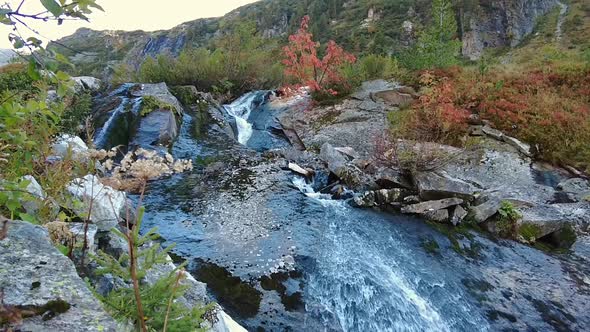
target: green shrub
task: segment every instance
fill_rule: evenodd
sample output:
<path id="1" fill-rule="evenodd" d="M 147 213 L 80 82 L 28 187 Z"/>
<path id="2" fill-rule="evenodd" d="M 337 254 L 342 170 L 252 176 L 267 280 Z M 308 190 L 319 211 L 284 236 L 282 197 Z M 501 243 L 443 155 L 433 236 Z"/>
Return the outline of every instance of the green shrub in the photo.
<path id="1" fill-rule="evenodd" d="M 510 238 L 515 236 L 517 228 L 517 224 L 518 220 L 522 217 L 521 215 L 511 202 L 507 201 L 503 201 L 499 210 L 498 211 L 498 220 L 496 224 L 498 234 L 504 237 Z"/>
<path id="2" fill-rule="evenodd" d="M 75 95 L 68 100 L 67 105 L 61 118 L 60 127 L 60 132 L 75 135 L 80 135 L 82 131 L 85 120 L 91 113 L 92 109 L 92 97 L 90 93 L 86 92 L 82 92 Z"/>

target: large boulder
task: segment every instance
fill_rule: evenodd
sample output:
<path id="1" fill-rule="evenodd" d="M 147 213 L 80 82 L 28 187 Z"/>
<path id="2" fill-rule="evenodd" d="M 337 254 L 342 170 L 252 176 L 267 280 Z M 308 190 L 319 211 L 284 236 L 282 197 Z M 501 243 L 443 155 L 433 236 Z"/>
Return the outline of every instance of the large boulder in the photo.
<path id="1" fill-rule="evenodd" d="M 432 201 L 428 201 L 410 205 L 403 207 L 401 210 L 402 213 L 415 214 L 423 214 L 448 208 L 454 206 L 460 205 L 464 203 L 464 200 L 459 198 L 449 198 L 440 200 Z"/>
<path id="2" fill-rule="evenodd" d="M 102 86 L 102 81 L 99 79 L 94 77 L 88 76 L 81 76 L 77 77 L 72 77 L 73 80 L 75 84 L 75 88 L 76 92 L 81 92 L 85 91 L 92 92 L 96 92 L 100 90 Z"/>
<path id="3" fill-rule="evenodd" d="M 442 199 L 451 197 L 455 197 L 470 201 L 479 190 L 470 183 L 464 181 L 453 177 L 443 172 L 424 172 L 422 173 L 418 173 L 414 176 L 414 180 L 418 189 L 420 197 L 425 200 L 431 200 Z"/>
<path id="4" fill-rule="evenodd" d="M 50 241 L 47 230 L 42 227 L 19 221 L 9 221 L 7 238 L 0 241 L 0 287 L 4 290 L 3 303 L 5 308 L 18 310 L 26 316 L 16 330 L 31 331 L 124 331 L 104 309 L 88 288 L 86 284 L 78 275 L 72 262 L 55 248 Z"/>
<path id="5" fill-rule="evenodd" d="M 135 134 L 129 144 L 133 147 L 141 147 L 146 148 L 162 146 L 167 147 L 171 144 L 178 135 L 179 130 L 178 123 L 176 116 L 174 113 L 168 110 L 163 110 L 154 110 L 142 118 Z"/>
<path id="6" fill-rule="evenodd" d="M 99 230 L 104 231 L 108 231 L 117 225 L 119 220 L 121 220 L 120 213 L 125 206 L 126 198 L 125 193 L 116 190 L 110 187 L 103 185 L 95 175 L 88 175 L 83 178 L 74 179 L 67 187 L 68 192 L 83 203 L 78 209 L 77 213 L 82 216 L 86 216 L 90 210 L 90 219 L 92 223 L 96 224 Z"/>

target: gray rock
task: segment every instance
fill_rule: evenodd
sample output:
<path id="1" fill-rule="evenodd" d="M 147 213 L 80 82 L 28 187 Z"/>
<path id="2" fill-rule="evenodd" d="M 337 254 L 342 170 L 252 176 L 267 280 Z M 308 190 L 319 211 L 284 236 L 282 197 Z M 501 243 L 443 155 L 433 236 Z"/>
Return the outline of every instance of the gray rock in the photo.
<path id="1" fill-rule="evenodd" d="M 412 95 L 399 92 L 395 90 L 391 90 L 387 91 L 383 91 L 377 92 L 373 94 L 375 100 L 381 101 L 385 103 L 386 105 L 394 107 L 407 107 L 415 101 Z"/>
<path id="2" fill-rule="evenodd" d="M 125 193 L 116 190 L 110 187 L 103 185 L 97 177 L 92 175 L 88 175 L 83 178 L 73 180 L 67 187 L 68 192 L 76 198 L 83 202 L 76 212 L 81 216 L 87 215 L 90 210 L 90 220 L 98 226 L 99 230 L 108 231 L 117 225 L 121 218 L 119 214 L 124 207 L 126 202 L 126 197 Z"/>
<path id="3" fill-rule="evenodd" d="M 73 158 L 77 160 L 86 160 L 88 148 L 84 141 L 80 137 L 64 134 L 56 139 L 52 146 L 53 153 L 57 156 L 62 158 L 66 158 L 69 154 L 71 152 Z"/>
<path id="4" fill-rule="evenodd" d="M 130 94 L 135 97 L 151 96 L 161 101 L 174 106 L 177 114 L 183 114 L 183 109 L 180 103 L 174 95 L 170 92 L 166 83 L 158 83 L 156 84 L 141 84 L 140 89 L 134 89 L 130 90 Z"/>
<path id="5" fill-rule="evenodd" d="M 27 199 L 20 199 L 21 203 L 25 210 L 29 215 L 35 215 L 43 205 L 46 198 L 46 196 L 42 188 L 33 176 L 27 175 L 23 177 L 22 176 L 21 181 L 25 181 L 30 182 L 25 189 L 26 192 L 30 194 L 30 197 L 27 197 Z"/>
<path id="6" fill-rule="evenodd" d="M 375 182 L 380 188 L 384 189 L 399 188 L 412 189 L 413 185 L 408 177 L 406 176 L 398 170 L 390 167 L 381 167 L 376 170 L 372 176 Z"/>
<path id="7" fill-rule="evenodd" d="M 0 242 L 0 287 L 4 289 L 4 304 L 8 306 L 15 306 L 19 308 L 27 308 L 37 311 L 36 315 L 25 319 L 19 329 L 25 331 L 122 331 L 114 319 L 108 315 L 99 302 L 88 289 L 85 282 L 79 277 L 72 262 L 51 244 L 47 230 L 42 227 L 19 221 L 10 221 L 7 238 Z M 43 320 L 52 315 L 56 315 L 52 319 Z"/>
<path id="8" fill-rule="evenodd" d="M 475 194 L 478 190 L 471 184 L 443 173 L 428 172 L 426 173 L 419 173 L 415 175 L 414 180 L 417 185 L 420 197 L 425 200 L 433 200 L 451 197 L 457 197 L 469 201 L 473 199 Z"/>
<path id="9" fill-rule="evenodd" d="M 468 213 L 462 206 L 458 205 L 453 210 L 451 214 L 450 219 L 451 223 L 456 226 L 462 222 L 468 214 Z"/>
<path id="10" fill-rule="evenodd" d="M 305 177 L 310 177 L 310 172 L 305 169 L 294 163 L 288 163 L 288 169 L 289 169 L 294 172 Z"/>
<path id="11" fill-rule="evenodd" d="M 362 194 L 355 196 L 353 199 L 355 206 L 360 207 L 374 207 L 376 204 L 375 192 L 373 191 L 369 191 Z"/>
<path id="12" fill-rule="evenodd" d="M 88 248 L 88 253 L 94 253 L 96 250 L 96 237 L 98 230 L 97 226 L 93 224 L 89 224 L 88 229 L 86 233 Z M 82 245 L 84 242 L 85 232 L 85 228 L 84 223 L 67 223 L 70 230 L 74 235 L 77 243 Z"/>
<path id="13" fill-rule="evenodd" d="M 322 160 L 326 163 L 329 170 L 333 173 L 337 175 L 343 167 L 344 169 L 348 161 L 344 155 L 338 151 L 329 143 L 326 143 L 322 145 L 319 156 L 321 160 Z"/>
<path id="14" fill-rule="evenodd" d="M 130 143 L 131 146 L 136 147 L 151 148 L 161 146 L 167 147 L 171 145 L 173 141 L 177 136 L 179 130 L 176 116 L 173 111 L 165 110 L 155 110 L 141 118 L 140 124 L 133 138 Z"/>
<path id="15" fill-rule="evenodd" d="M 102 81 L 99 79 L 94 77 L 88 76 L 80 76 L 78 77 L 72 77 L 72 78 L 75 83 L 75 90 L 78 92 L 86 91 L 93 92 L 99 91 L 102 85 Z"/>
<path id="16" fill-rule="evenodd" d="M 401 209 L 401 213 L 416 214 L 422 214 L 435 211 L 462 204 L 464 203 L 464 200 L 459 198 L 450 198 L 446 199 L 432 201 L 428 201 L 411 205 L 406 206 Z"/>
<path id="17" fill-rule="evenodd" d="M 382 205 L 397 203 L 402 201 L 405 193 L 404 189 L 395 188 L 393 189 L 383 189 L 375 191 L 375 200 L 377 204 Z"/>
<path id="18" fill-rule="evenodd" d="M 441 209 L 441 210 L 425 212 L 422 215 L 429 220 L 432 221 L 443 223 L 449 221 L 449 211 L 446 209 Z"/>
<path id="19" fill-rule="evenodd" d="M 490 127 L 490 126 L 485 125 L 487 126 L 484 126 L 480 129 L 484 132 L 483 133 L 490 137 L 500 141 L 502 141 L 504 137 L 504 134 L 500 131 Z"/>
<path id="20" fill-rule="evenodd" d="M 536 235 L 536 239 L 540 238 L 561 230 L 567 226 L 583 231 L 587 231 L 590 224 L 590 204 L 585 203 L 575 203 L 547 204 L 539 205 L 526 209 L 521 209 L 522 217 L 520 225 L 534 225 L 538 230 Z"/>
<path id="21" fill-rule="evenodd" d="M 528 157 L 532 157 L 531 149 L 530 145 L 527 144 L 513 137 L 508 136 L 504 135 L 503 137 L 503 141 L 509 144 L 515 148 L 521 153 Z"/>
<path id="22" fill-rule="evenodd" d="M 502 203 L 502 200 L 496 197 L 489 197 L 485 202 L 479 205 L 471 207 L 469 213 L 471 219 L 478 223 L 481 223 L 486 221 L 496 214 L 500 208 Z"/>
<path id="23" fill-rule="evenodd" d="M 372 94 L 378 92 L 391 90 L 395 89 L 398 85 L 387 81 L 380 79 L 379 80 L 367 81 L 362 83 L 361 87 L 354 93 L 350 96 L 353 98 L 359 100 L 370 100 Z"/>
<path id="24" fill-rule="evenodd" d="M 590 183 L 588 180 L 580 178 L 573 178 L 563 181 L 557 185 L 557 189 L 565 193 L 570 194 L 577 200 L 580 201 L 586 200 L 586 201 L 590 200 Z"/>

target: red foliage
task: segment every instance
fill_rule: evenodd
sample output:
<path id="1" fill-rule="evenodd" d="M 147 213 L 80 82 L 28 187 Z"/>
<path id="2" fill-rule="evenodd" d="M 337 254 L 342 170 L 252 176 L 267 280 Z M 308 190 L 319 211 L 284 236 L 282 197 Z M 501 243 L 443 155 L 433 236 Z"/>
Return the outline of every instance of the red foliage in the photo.
<path id="1" fill-rule="evenodd" d="M 332 89 L 333 86 L 346 83 L 340 72 L 340 68 L 345 64 L 355 63 L 356 59 L 352 54 L 346 52 L 332 40 L 328 42 L 324 56 L 320 59 L 318 55 L 319 43 L 313 40 L 313 35 L 308 31 L 310 18 L 306 15 L 302 20 L 301 25 L 296 34 L 289 36 L 289 44 L 283 48 L 284 60 L 281 62 L 286 66 L 285 71 L 286 76 L 292 78 L 298 82 L 295 88 L 306 86 L 313 92 L 321 92 L 336 95 L 336 91 Z"/>

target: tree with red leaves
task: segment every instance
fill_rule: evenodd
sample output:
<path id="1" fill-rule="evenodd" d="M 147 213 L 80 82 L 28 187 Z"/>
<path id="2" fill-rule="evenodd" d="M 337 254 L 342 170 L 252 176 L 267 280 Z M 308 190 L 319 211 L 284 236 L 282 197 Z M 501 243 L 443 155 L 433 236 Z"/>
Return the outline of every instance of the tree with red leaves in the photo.
<path id="1" fill-rule="evenodd" d="M 302 20 L 299 30 L 293 35 L 289 36 L 289 44 L 283 48 L 284 60 L 281 62 L 286 66 L 285 71 L 286 76 L 295 80 L 299 83 L 293 88 L 298 88 L 306 86 L 313 92 L 326 93 L 332 95 L 338 95 L 333 87 L 346 84 L 345 80 L 340 71 L 343 65 L 355 63 L 356 59 L 355 56 L 345 51 L 338 45 L 334 41 L 330 40 L 326 47 L 325 55 L 321 59 L 318 55 L 318 50 L 320 47 L 320 43 L 313 40 L 313 34 L 309 32 L 309 16 L 305 16 Z"/>

